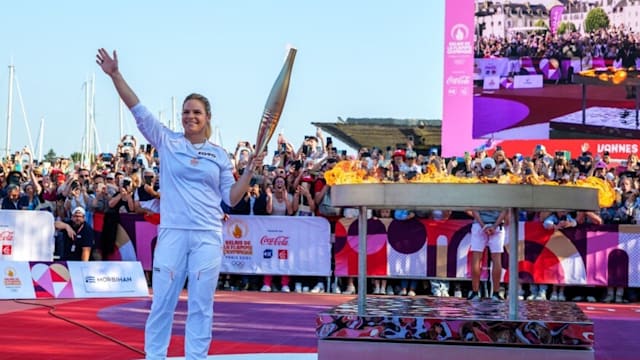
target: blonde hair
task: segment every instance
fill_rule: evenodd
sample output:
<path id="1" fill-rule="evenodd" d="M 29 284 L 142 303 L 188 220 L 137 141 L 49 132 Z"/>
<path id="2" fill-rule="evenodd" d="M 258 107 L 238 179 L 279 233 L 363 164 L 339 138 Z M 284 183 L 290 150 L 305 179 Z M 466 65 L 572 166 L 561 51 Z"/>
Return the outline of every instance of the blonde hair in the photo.
<path id="1" fill-rule="evenodd" d="M 183 103 L 183 107 L 186 102 L 190 100 L 195 100 L 199 101 L 204 105 L 206 114 L 208 115 L 209 119 L 204 130 L 206 138 L 208 139 L 212 136 L 211 117 L 211 106 L 209 100 L 204 96 L 200 94 L 196 93 L 191 93 L 184 99 Z"/>

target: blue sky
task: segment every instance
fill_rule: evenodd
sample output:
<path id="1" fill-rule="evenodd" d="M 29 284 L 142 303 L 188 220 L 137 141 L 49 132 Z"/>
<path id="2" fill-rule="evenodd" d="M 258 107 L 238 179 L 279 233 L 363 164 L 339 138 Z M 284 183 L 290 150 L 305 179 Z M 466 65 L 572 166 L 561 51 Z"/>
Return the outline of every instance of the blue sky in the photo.
<path id="1" fill-rule="evenodd" d="M 0 148 L 5 148 L 8 93 L 9 64 L 14 64 L 25 110 L 35 146 L 41 117 L 45 118 L 44 150 L 52 148 L 61 156 L 80 150 L 84 126 L 84 82 L 95 74 L 95 107 L 99 141 L 103 151 L 114 151 L 119 135 L 117 96 L 110 81 L 95 64 L 96 49 L 102 47 L 118 50 L 121 71 L 142 100 L 151 110 L 167 119 L 171 116 L 171 98 L 175 96 L 178 110 L 184 97 L 191 92 L 200 92 L 212 101 L 214 125 L 220 128 L 224 148 L 232 151 L 239 140 L 255 141 L 257 128 L 268 94 L 281 67 L 289 44 L 298 49 L 286 105 L 278 127 L 297 146 L 305 136 L 316 132 L 310 122 L 335 122 L 337 117 L 379 117 L 441 119 L 444 1 L 401 0 L 397 1 L 360 0 L 346 1 L 136 1 L 23 1 L 11 1 L 0 13 L 0 117 Z M 15 88 L 11 148 L 17 150 L 28 143 L 25 119 Z M 125 132 L 139 136 L 128 110 L 125 114 Z M 276 149 L 273 140 L 269 149 Z"/>

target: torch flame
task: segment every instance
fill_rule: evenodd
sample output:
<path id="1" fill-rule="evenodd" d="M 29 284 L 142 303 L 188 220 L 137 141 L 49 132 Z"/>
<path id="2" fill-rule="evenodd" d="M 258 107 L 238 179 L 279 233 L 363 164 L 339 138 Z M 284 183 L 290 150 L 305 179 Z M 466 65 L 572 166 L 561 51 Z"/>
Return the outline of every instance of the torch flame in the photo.
<path id="1" fill-rule="evenodd" d="M 599 207 L 604 208 L 611 207 L 615 201 L 616 195 L 615 191 L 611 184 L 597 177 L 589 177 L 585 179 L 578 180 L 574 183 L 560 184 L 558 182 L 531 175 L 523 177 L 511 173 L 494 178 L 478 177 L 467 178 L 450 175 L 445 172 L 438 171 L 435 165 L 431 164 L 427 168 L 425 174 L 419 174 L 411 180 L 405 181 L 412 183 L 487 183 L 510 184 L 523 184 L 557 186 L 570 186 L 577 187 L 594 188 L 598 190 Z M 377 183 L 382 183 L 387 182 L 373 175 L 370 175 L 366 170 L 362 169 L 361 164 L 357 161 L 339 161 L 332 169 L 328 170 L 323 175 L 328 186 L 348 184 Z"/>

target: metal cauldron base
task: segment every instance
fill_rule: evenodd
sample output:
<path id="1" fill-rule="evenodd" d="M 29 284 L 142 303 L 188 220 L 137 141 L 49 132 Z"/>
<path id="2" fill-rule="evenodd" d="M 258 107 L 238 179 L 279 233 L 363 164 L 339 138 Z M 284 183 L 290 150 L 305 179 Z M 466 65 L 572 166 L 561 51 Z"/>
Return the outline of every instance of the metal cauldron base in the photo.
<path id="1" fill-rule="evenodd" d="M 574 302 L 520 301 L 518 320 L 510 320 L 508 303 L 490 300 L 470 301 L 465 299 L 422 296 L 414 297 L 382 296 L 367 296 L 366 301 L 366 313 L 359 316 L 357 300 L 352 300 L 318 314 L 316 332 L 319 338 L 318 354 L 320 359 L 351 359 L 356 358 L 379 359 L 393 359 L 400 355 L 404 359 L 424 359 L 427 346 L 430 355 L 440 352 L 446 359 L 459 358 L 468 360 L 470 347 L 476 358 L 513 359 L 516 350 L 518 359 L 540 359 L 541 354 L 545 359 L 593 359 L 593 324 Z M 478 356 L 479 352 L 487 356 Z"/>

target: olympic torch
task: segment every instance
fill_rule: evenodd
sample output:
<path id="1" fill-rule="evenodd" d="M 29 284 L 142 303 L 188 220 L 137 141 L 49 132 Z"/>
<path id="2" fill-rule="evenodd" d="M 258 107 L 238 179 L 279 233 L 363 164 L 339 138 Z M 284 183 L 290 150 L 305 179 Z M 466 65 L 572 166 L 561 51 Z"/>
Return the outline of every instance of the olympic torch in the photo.
<path id="1" fill-rule="evenodd" d="M 293 64 L 297 50 L 294 48 L 290 48 L 287 55 L 285 62 L 273 86 L 266 102 L 263 114 L 259 126 L 255 149 L 257 155 L 263 152 L 275 131 L 285 103 L 288 91 Z"/>

